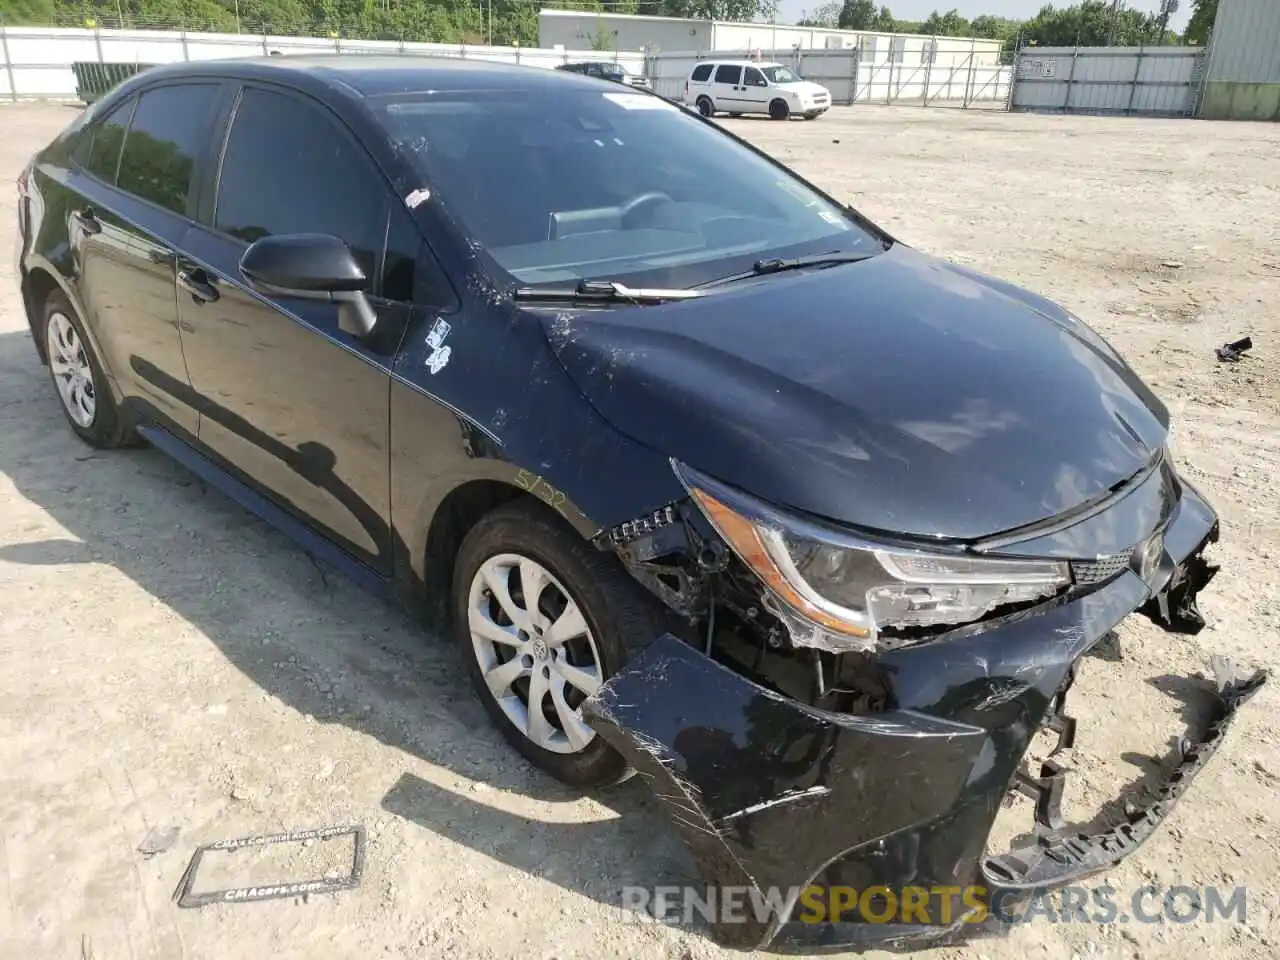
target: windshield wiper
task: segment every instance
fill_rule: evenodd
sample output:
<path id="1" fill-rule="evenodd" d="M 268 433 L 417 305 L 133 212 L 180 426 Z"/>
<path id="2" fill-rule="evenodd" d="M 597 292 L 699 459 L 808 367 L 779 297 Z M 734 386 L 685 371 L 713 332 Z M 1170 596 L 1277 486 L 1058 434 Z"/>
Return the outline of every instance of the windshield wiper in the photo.
<path id="1" fill-rule="evenodd" d="M 602 280 L 584 280 L 571 287 L 529 287 L 519 288 L 512 292 L 513 299 L 533 301 L 560 301 L 653 304 L 671 301 L 699 298 L 705 295 L 701 290 L 678 289 L 630 288 L 616 281 Z"/>
<path id="2" fill-rule="evenodd" d="M 847 263 L 854 263 L 869 259 L 877 254 L 869 252 L 847 252 L 831 251 L 826 253 L 808 255 L 789 258 L 774 258 L 758 260 L 749 272 L 732 275 L 716 279 L 701 285 L 703 289 L 759 276 L 814 267 L 824 267 Z"/>

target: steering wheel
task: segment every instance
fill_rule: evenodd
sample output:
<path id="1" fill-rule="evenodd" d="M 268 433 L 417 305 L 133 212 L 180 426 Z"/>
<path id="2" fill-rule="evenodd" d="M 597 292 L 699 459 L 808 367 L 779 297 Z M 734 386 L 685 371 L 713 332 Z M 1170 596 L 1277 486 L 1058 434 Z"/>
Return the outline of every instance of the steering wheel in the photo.
<path id="1" fill-rule="evenodd" d="M 650 214 L 660 205 L 675 203 L 670 196 L 660 191 L 648 191 L 637 195 L 625 202 L 621 208 L 621 218 L 624 229 L 631 227 L 639 216 L 644 213 Z"/>

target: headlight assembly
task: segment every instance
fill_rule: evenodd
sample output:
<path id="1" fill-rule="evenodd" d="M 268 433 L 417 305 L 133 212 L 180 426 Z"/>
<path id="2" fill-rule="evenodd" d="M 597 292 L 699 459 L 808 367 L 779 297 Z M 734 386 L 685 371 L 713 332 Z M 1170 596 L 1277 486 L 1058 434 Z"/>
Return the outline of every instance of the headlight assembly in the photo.
<path id="1" fill-rule="evenodd" d="M 1068 564 L 1059 561 L 980 557 L 960 552 L 934 552 L 862 539 L 787 514 L 675 462 L 675 470 L 702 512 L 743 562 L 766 586 L 766 603 L 787 625 L 796 644 L 835 651 L 866 650 L 895 645 L 884 632 L 959 625 L 975 621 L 997 608 L 1053 596 L 1070 584 Z"/>

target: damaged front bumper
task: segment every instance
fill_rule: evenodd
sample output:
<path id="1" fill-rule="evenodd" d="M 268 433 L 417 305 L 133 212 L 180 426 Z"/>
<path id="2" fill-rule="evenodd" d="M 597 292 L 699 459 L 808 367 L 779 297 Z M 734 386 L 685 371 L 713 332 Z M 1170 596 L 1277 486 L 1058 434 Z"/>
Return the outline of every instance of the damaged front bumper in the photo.
<path id="1" fill-rule="evenodd" d="M 997 918 L 1019 900 L 1107 869 L 1145 841 L 1213 753 L 1237 708 L 1265 681 L 1262 673 L 1240 681 L 1222 663 L 1211 715 L 1181 740 L 1178 764 L 1148 808 L 1127 810 L 1127 822 L 1093 836 L 1068 833 L 1058 812 L 1064 771 L 1050 758 L 1033 774 L 1023 762 L 1033 736 L 1044 728 L 1057 731 L 1061 748 L 1070 746 L 1075 724 L 1063 709 L 1076 664 L 1128 614 L 1140 610 L 1172 632 L 1194 633 L 1202 626 L 1194 596 L 1214 574 L 1201 553 L 1218 532 L 1211 511 L 1197 498 L 1168 528 L 1160 568 L 1145 580 L 1131 569 L 1082 597 L 954 631 L 934 643 L 885 651 L 878 658 L 892 686 L 891 710 L 863 715 L 828 713 L 775 693 L 710 659 L 669 634 L 658 639 L 584 704 L 584 716 L 649 783 L 683 836 L 709 889 L 755 891 L 754 903 L 773 903 L 778 891 L 791 897 L 781 909 L 747 911 L 730 922 L 712 922 L 717 940 L 741 948 L 908 948 L 954 940 L 978 931 L 977 915 Z M 834 922 L 822 910 L 803 918 L 795 894 L 813 889 L 943 890 L 953 901 L 921 923 L 849 912 Z M 986 848 L 994 819 L 1011 788 L 1036 799 L 1036 833 L 1030 844 L 994 857 Z"/>

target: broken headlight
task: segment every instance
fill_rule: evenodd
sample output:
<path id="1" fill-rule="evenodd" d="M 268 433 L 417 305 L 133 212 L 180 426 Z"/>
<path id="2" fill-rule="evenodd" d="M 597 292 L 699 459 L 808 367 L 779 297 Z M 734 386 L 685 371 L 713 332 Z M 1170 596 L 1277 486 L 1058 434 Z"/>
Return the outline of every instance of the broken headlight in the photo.
<path id="1" fill-rule="evenodd" d="M 871 650 L 883 643 L 883 632 L 969 624 L 998 608 L 1054 596 L 1070 584 L 1069 566 L 1061 561 L 977 556 L 969 553 L 925 550 L 908 545 L 873 541 L 792 516 L 676 463 L 674 468 L 699 508 L 746 566 L 765 584 L 775 612 L 787 623 L 796 644 L 834 650 Z"/>

